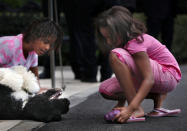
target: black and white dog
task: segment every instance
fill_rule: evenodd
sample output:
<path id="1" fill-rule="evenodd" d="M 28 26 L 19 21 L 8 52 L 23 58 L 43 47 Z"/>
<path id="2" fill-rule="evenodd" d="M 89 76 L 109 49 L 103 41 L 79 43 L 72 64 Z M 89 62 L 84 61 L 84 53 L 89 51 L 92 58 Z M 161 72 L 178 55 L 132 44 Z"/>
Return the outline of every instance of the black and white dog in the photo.
<path id="1" fill-rule="evenodd" d="M 69 105 L 70 103 L 68 99 L 64 98 L 57 98 L 61 95 L 62 91 L 63 90 L 51 89 L 46 92 L 41 94 L 36 94 L 39 92 L 39 88 L 38 83 L 36 77 L 32 73 L 27 71 L 24 67 L 20 66 L 16 66 L 18 67 L 8 68 L 0 68 L 0 119 L 3 120 L 11 120 L 19 119 L 22 120 L 33 120 L 45 122 L 57 121 L 61 120 L 61 115 L 67 113 L 69 109 Z"/>

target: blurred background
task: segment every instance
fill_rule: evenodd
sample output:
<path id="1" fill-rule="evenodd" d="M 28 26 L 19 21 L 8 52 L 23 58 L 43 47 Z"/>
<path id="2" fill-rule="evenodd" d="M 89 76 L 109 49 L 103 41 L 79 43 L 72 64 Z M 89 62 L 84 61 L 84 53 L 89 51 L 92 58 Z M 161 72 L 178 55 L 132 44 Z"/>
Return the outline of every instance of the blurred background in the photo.
<path id="1" fill-rule="evenodd" d="M 43 17 L 42 4 L 41 0 L 0 0 L 0 36 L 12 35 L 16 35 L 22 32 L 25 27 L 36 18 L 41 18 Z M 176 11 L 176 15 L 174 23 L 174 34 L 173 41 L 171 49 L 171 51 L 174 55 L 180 64 L 184 64 L 187 63 L 187 1 L 185 0 L 177 0 Z M 59 23 L 64 33 L 64 41 L 62 47 L 62 53 L 63 65 L 68 65 L 70 64 L 69 59 L 69 55 L 68 32 L 66 21 L 66 20 L 62 11 L 62 5 L 59 4 L 58 7 L 61 13 L 60 14 L 60 19 Z M 145 23 L 146 19 L 146 17 L 144 13 L 143 8 L 142 0 L 137 0 L 136 5 L 136 9 L 134 13 L 134 16 L 138 19 Z M 39 64 L 40 66 L 43 61 L 43 57 L 39 57 Z M 59 63 L 58 59 L 56 59 L 56 65 L 60 64 Z"/>

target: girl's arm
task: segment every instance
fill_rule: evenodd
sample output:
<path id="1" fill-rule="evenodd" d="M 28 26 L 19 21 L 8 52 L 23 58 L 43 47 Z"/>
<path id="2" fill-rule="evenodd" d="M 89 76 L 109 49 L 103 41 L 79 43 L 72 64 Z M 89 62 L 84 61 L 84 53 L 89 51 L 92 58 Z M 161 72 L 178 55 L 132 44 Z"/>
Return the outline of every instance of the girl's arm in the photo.
<path id="1" fill-rule="evenodd" d="M 146 52 L 140 52 L 133 54 L 133 58 L 137 68 L 137 70 L 141 76 L 141 84 L 138 91 L 136 93 L 132 79 L 132 74 L 128 66 L 119 60 L 115 54 L 113 53 L 110 54 L 110 60 L 111 66 L 120 84 L 120 85 L 124 90 L 124 94 L 126 97 L 129 105 L 127 107 L 123 107 L 115 108 L 121 111 L 118 115 L 116 115 L 114 119 L 118 120 L 117 121 L 122 123 L 126 121 L 132 114 L 134 112 L 141 109 L 140 105 L 141 103 L 147 95 L 152 87 L 154 83 L 153 75 L 149 59 L 148 54 L 147 56 Z"/>
<path id="2" fill-rule="evenodd" d="M 31 67 L 30 70 L 34 73 L 38 80 L 38 82 L 40 89 L 39 94 L 40 94 L 47 91 L 49 89 L 45 88 L 41 88 L 39 81 L 38 68 L 39 67 Z"/>
<path id="3" fill-rule="evenodd" d="M 132 55 L 133 57 L 138 70 L 140 73 L 142 78 L 142 82 L 139 89 L 137 93 L 133 99 L 128 107 L 129 108 L 133 110 L 136 110 L 140 105 L 142 101 L 143 101 L 150 91 L 154 83 L 154 79 L 153 74 L 150 63 L 149 58 L 146 52 L 139 52 L 137 53 L 136 53 Z"/>
<path id="4" fill-rule="evenodd" d="M 39 78 L 38 75 L 39 77 L 38 72 L 38 67 L 30 67 L 31 72 L 34 73 L 38 80 L 39 80 Z"/>

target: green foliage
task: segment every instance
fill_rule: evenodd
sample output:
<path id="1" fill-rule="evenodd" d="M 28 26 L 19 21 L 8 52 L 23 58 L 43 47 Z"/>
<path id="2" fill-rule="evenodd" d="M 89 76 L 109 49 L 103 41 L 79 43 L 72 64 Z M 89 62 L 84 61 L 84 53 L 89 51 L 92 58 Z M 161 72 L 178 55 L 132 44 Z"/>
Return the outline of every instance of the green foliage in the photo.
<path id="1" fill-rule="evenodd" d="M 176 9 L 176 13 L 179 14 L 187 14 L 187 0 L 174 0 L 175 4 L 176 5 L 174 5 Z M 136 12 L 141 13 L 139 12 L 143 12 L 144 8 L 143 4 L 144 6 L 144 0 L 137 0 L 136 3 Z M 156 4 L 155 6 L 157 6 Z"/>
<path id="2" fill-rule="evenodd" d="M 26 0 L 1 0 L 2 2 L 7 4 L 12 8 L 18 8 L 23 6 L 26 2 Z"/>
<path id="3" fill-rule="evenodd" d="M 0 36 L 9 35 L 15 35 L 20 33 L 23 32 L 23 31 L 27 25 L 31 23 L 34 19 L 40 18 L 42 16 L 39 14 L 35 15 L 31 14 L 27 13 L 29 14 L 19 13 L 20 14 L 16 13 L 12 13 L 6 12 L 5 14 L 5 12 L 0 14 Z"/>
<path id="4" fill-rule="evenodd" d="M 22 6 L 28 2 L 30 0 L 1 0 L 1 2 L 5 3 L 7 5 L 11 8 L 13 9 L 22 7 Z M 37 3 L 40 4 L 41 2 L 41 0 L 32 0 L 32 1 Z"/>
<path id="5" fill-rule="evenodd" d="M 145 17 L 144 13 L 134 13 L 133 16 L 134 18 L 139 20 L 145 24 L 146 19 L 146 15 Z"/>
<path id="6" fill-rule="evenodd" d="M 175 19 L 174 32 L 173 36 L 174 36 L 173 38 L 172 49 L 171 51 L 179 63 L 186 63 L 187 61 L 187 50 L 186 52 L 187 46 L 187 36 L 186 38 L 187 30 L 187 15 L 185 14 L 178 14 L 176 18 Z M 134 16 L 135 18 L 140 20 L 141 21 L 146 24 L 146 16 L 142 13 L 135 13 Z M 159 37 L 158 39 L 160 39 Z"/>
<path id="7" fill-rule="evenodd" d="M 10 35 L 14 35 L 18 34 L 23 31 L 24 28 L 32 21 L 37 18 L 41 18 L 43 17 L 42 13 L 15 13 L 5 12 L 1 13 L 0 11 L 0 36 Z M 172 48 L 172 52 L 180 64 L 181 63 L 186 63 L 187 61 L 187 50 L 186 52 L 187 46 L 187 36 L 186 38 L 187 30 L 187 15 L 185 14 L 178 14 L 175 20 L 175 25 L 174 38 Z M 65 65 L 69 65 L 69 59 L 70 54 L 69 49 L 69 41 L 65 41 L 67 42 L 62 43 L 62 49 L 61 47 L 62 53 L 62 57 L 64 66 Z M 68 32 L 65 18 L 63 14 L 61 14 L 61 18 L 60 25 L 62 28 L 65 36 L 69 35 L 68 34 Z M 145 23 L 146 18 L 144 14 L 142 13 L 135 13 L 134 16 L 135 18 L 140 20 Z M 41 65 L 42 64 L 43 58 L 42 56 L 39 61 Z M 58 63 L 58 59 L 56 59 L 57 65 Z M 58 58 L 58 54 L 57 53 L 56 58 Z"/>
<path id="8" fill-rule="evenodd" d="M 177 5 L 176 10 L 177 14 L 186 14 L 187 12 L 187 1 L 185 0 L 175 0 L 177 1 Z"/>
<path id="9" fill-rule="evenodd" d="M 174 38 L 172 47 L 172 51 L 175 56 L 180 63 L 184 63 L 185 62 L 186 64 L 187 60 L 187 36 L 186 38 L 187 30 L 187 15 L 178 15 L 175 20 L 175 25 Z"/>

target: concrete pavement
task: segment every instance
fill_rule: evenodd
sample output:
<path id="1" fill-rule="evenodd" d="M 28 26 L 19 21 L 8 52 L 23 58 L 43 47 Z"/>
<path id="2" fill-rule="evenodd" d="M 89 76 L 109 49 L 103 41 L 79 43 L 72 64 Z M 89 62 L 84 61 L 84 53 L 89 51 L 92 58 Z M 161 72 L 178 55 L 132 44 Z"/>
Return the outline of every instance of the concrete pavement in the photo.
<path id="1" fill-rule="evenodd" d="M 106 100 L 101 97 L 97 92 L 99 83 L 83 83 L 77 80 L 73 80 L 73 75 L 69 67 L 64 67 L 64 74 L 66 89 L 64 95 L 70 99 L 71 103 L 71 108 L 69 113 L 63 116 L 63 120 L 59 122 L 44 123 L 40 122 L 30 121 L 0 121 L 0 131 L 8 131 L 6 130 L 13 131 L 52 131 L 50 130 L 57 131 L 65 130 L 72 131 L 104 131 L 102 130 L 111 131 L 119 131 L 123 130 L 134 131 L 151 131 L 149 130 L 156 131 L 184 131 L 187 127 L 186 123 L 187 119 L 187 94 L 186 96 L 187 88 L 187 65 L 181 65 L 182 74 L 183 76 L 181 81 L 176 90 L 168 95 L 165 103 L 164 101 L 164 107 L 171 109 L 178 108 L 182 109 L 182 113 L 176 117 L 152 118 L 147 118 L 145 122 L 134 123 L 128 124 L 110 124 L 106 123 L 103 119 L 103 115 L 107 113 L 114 106 L 115 102 Z M 145 100 L 142 105 L 146 112 L 149 112 L 152 108 L 153 105 L 151 100 Z M 42 87 L 50 88 L 50 80 L 42 80 L 41 83 Z M 5 125 L 9 125 L 9 130 L 6 126 L 2 130 L 1 122 L 10 122 Z M 58 78 L 56 82 L 57 83 L 57 87 L 61 87 L 60 81 Z M 57 70 L 57 79 L 60 75 Z"/>
<path id="2" fill-rule="evenodd" d="M 167 98 L 164 102 L 163 107 L 169 109 L 174 109 L 179 108 L 183 111 L 181 113 L 175 116 L 154 118 L 146 117 L 146 121 L 144 122 L 137 122 L 124 124 L 108 123 L 104 120 L 104 115 L 112 109 L 116 103 L 117 102 L 107 100 L 102 97 L 101 96 L 98 92 L 91 95 L 83 102 L 72 108 L 71 109 L 68 114 L 64 115 L 62 121 L 56 122 L 47 123 L 41 127 L 31 130 L 34 131 L 186 131 L 187 129 L 187 94 L 186 96 L 187 88 L 187 65 L 183 65 L 185 66 L 181 66 L 182 74 L 183 75 L 182 79 L 180 83 L 175 90 L 168 94 Z M 146 113 L 150 112 L 153 108 L 153 101 L 151 100 L 147 100 L 147 99 L 143 101 L 142 106 L 144 109 L 145 113 Z"/>
<path id="3" fill-rule="evenodd" d="M 87 96 L 88 96 L 98 91 L 98 87 L 99 83 L 89 83 L 81 82 L 78 80 L 74 80 L 74 77 L 70 67 L 66 66 L 68 67 L 63 67 L 64 85 L 65 83 L 66 88 L 62 96 L 68 98 L 70 101 L 70 108 L 71 108 L 75 106 L 81 102 L 85 100 L 86 100 Z M 34 128 L 39 126 L 43 126 L 44 123 L 40 122 L 31 121 L 25 120 L 0 120 L 0 131 L 29 131 Z M 62 85 L 61 73 L 59 67 L 58 68 L 57 66 L 55 75 L 56 77 L 56 88 L 61 88 L 63 84 Z M 49 79 L 41 79 L 40 82 L 41 87 L 50 88 L 51 88 L 51 80 Z M 41 72 L 42 68 L 41 66 L 39 69 L 39 72 Z M 98 73 L 98 80 L 100 75 Z"/>

